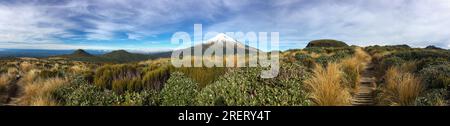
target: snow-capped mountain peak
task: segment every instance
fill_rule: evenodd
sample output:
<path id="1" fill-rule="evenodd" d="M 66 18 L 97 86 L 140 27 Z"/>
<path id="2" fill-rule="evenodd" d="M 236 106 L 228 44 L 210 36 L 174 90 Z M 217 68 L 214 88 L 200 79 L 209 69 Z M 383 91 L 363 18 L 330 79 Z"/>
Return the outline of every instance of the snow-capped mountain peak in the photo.
<path id="1" fill-rule="evenodd" d="M 218 42 L 232 42 L 236 43 L 237 41 L 231 37 L 230 37 L 223 33 L 219 33 L 221 34 L 218 34 L 214 37 L 208 40 L 207 43 Z"/>

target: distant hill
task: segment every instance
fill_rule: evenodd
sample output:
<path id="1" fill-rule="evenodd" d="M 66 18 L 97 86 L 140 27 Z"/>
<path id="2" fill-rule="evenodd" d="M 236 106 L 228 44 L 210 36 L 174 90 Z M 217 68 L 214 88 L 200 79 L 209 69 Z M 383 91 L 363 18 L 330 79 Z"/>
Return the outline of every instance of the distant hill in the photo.
<path id="1" fill-rule="evenodd" d="M 80 49 L 76 50 L 73 52 L 73 53 L 65 55 L 56 56 L 56 57 L 71 58 L 79 58 L 90 57 L 94 57 L 94 56 L 88 53 L 84 50 Z"/>
<path id="2" fill-rule="evenodd" d="M 65 59 L 78 61 L 93 62 L 109 62 L 120 63 L 131 62 L 142 61 L 151 59 L 162 58 L 170 57 L 171 56 L 171 52 L 163 52 L 147 54 L 141 54 L 131 53 L 124 50 L 117 50 L 101 55 L 93 55 L 81 49 L 77 49 L 79 50 L 76 50 L 70 54 L 54 56 L 48 57 L 50 58 L 57 59 L 61 58 Z"/>
<path id="3" fill-rule="evenodd" d="M 120 62 L 126 62 L 141 61 L 150 59 L 154 58 L 150 55 L 140 54 L 131 53 L 124 50 L 118 50 L 99 56 L 99 57 L 109 61 Z"/>
<path id="4" fill-rule="evenodd" d="M 70 54 L 61 55 L 51 56 L 47 58 L 54 59 L 61 59 L 59 58 L 65 59 L 79 61 L 98 61 L 99 59 L 98 57 L 93 55 L 89 53 L 84 50 L 80 49 L 78 49 L 76 50 Z"/>
<path id="5" fill-rule="evenodd" d="M 344 42 L 336 40 L 328 39 L 323 39 L 319 40 L 314 40 L 308 43 L 308 46 L 307 44 L 306 48 L 315 47 L 347 47 L 348 45 Z"/>
<path id="6" fill-rule="evenodd" d="M 444 50 L 444 49 L 437 47 L 433 45 L 429 45 L 431 46 L 428 46 L 424 49 L 433 49 L 440 50 Z"/>
<path id="7" fill-rule="evenodd" d="M 57 56 L 68 55 L 73 54 L 75 50 L 58 50 L 40 49 L 0 49 L 0 57 L 25 57 L 42 58 L 53 57 Z M 100 55 L 104 54 L 110 51 L 102 50 L 83 50 L 86 52 L 92 55 Z"/>

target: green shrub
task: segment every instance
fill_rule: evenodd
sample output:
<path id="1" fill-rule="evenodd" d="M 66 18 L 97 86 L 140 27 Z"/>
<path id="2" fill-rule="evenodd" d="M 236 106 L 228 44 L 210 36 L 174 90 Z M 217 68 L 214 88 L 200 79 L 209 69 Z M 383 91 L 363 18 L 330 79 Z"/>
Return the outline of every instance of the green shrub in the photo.
<path id="1" fill-rule="evenodd" d="M 197 97 L 198 89 L 198 84 L 189 78 L 185 77 L 183 73 L 178 72 L 174 72 L 171 76 L 162 90 L 160 94 L 161 95 L 162 103 L 163 106 L 190 106 L 195 105 L 196 101 L 195 100 L 196 95 Z"/>
<path id="2" fill-rule="evenodd" d="M 426 68 L 432 66 L 441 65 L 450 64 L 450 59 L 440 58 L 426 58 L 421 60 L 420 60 L 417 65 L 417 67 L 419 71 L 423 69 L 424 68 Z"/>
<path id="3" fill-rule="evenodd" d="M 65 86 L 61 88 L 56 90 L 53 95 L 61 105 L 70 106 L 108 106 L 117 105 L 124 106 L 122 105 L 131 106 L 156 106 L 160 104 L 159 96 L 156 91 L 152 90 L 144 90 L 137 92 L 132 92 L 128 91 L 121 94 L 118 94 L 109 90 L 103 89 L 89 83 L 81 77 L 78 77 L 72 81 L 71 84 Z"/>
<path id="4" fill-rule="evenodd" d="M 383 72 L 385 71 L 391 67 L 395 66 L 399 66 L 405 63 L 406 61 L 398 57 L 388 57 L 390 58 L 386 58 L 382 60 L 380 65 L 378 69 L 378 71 L 385 73 Z"/>
<path id="5" fill-rule="evenodd" d="M 416 60 L 420 60 L 428 58 L 439 58 L 450 59 L 450 52 L 448 51 L 443 51 L 425 50 L 415 50 L 411 51 L 403 51 L 395 53 L 391 56 L 396 57 L 398 57 L 403 59 L 404 60 L 411 61 Z"/>
<path id="6" fill-rule="evenodd" d="M 142 90 L 144 91 L 136 92 L 126 92 L 125 94 L 121 95 L 122 100 L 120 104 L 120 105 L 131 106 L 156 106 L 160 105 L 160 101 L 159 94 L 154 90 Z"/>
<path id="7" fill-rule="evenodd" d="M 84 80 L 80 78 L 77 78 L 72 81 L 70 85 L 65 86 L 59 89 L 57 89 L 53 95 L 56 100 L 62 105 L 69 106 L 103 106 L 114 105 L 121 102 L 116 93 L 109 91 L 104 91 L 103 89 L 93 85 L 89 84 Z"/>
<path id="8" fill-rule="evenodd" d="M 306 98 L 308 97 L 304 90 L 302 81 L 306 78 L 305 75 L 308 75 L 304 66 L 295 64 L 280 65 L 283 66 L 278 77 L 270 79 L 259 78 L 262 68 L 244 68 L 234 69 L 220 78 L 214 83 L 203 88 L 197 98 L 199 105 L 203 106 L 218 105 L 222 106 L 226 105 L 233 106 L 278 106 L 289 105 L 296 106 L 309 105 L 310 101 Z"/>
<path id="9" fill-rule="evenodd" d="M 309 68 L 313 68 L 315 64 L 315 60 L 309 55 L 305 54 L 296 54 L 295 57 L 298 62 L 305 66 Z"/>
<path id="10" fill-rule="evenodd" d="M 418 106 L 446 106 L 447 104 L 445 98 L 448 95 L 446 89 L 431 89 L 433 90 L 428 90 L 428 91 L 424 93 L 416 99 L 415 104 Z"/>
<path id="11" fill-rule="evenodd" d="M 449 86 L 450 84 L 450 64 L 446 64 L 442 65 L 438 65 L 430 66 L 421 70 L 419 73 L 420 73 L 422 78 L 423 78 L 424 83 L 427 88 L 445 88 Z"/>

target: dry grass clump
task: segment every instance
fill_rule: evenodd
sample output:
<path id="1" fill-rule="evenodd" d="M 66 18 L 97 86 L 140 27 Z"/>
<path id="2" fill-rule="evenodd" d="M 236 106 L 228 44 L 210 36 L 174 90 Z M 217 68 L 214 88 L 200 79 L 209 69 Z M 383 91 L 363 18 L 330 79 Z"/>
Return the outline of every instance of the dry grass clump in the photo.
<path id="1" fill-rule="evenodd" d="M 364 51 L 360 48 L 357 48 L 356 47 L 354 56 L 350 58 L 344 59 L 340 62 L 340 65 L 342 69 L 343 73 L 343 80 L 346 85 L 350 88 L 357 90 L 357 89 L 359 86 L 360 81 L 361 77 L 361 73 L 365 68 L 370 61 L 371 59 L 370 55 L 369 55 Z"/>
<path id="2" fill-rule="evenodd" d="M 2 91 L 6 90 L 9 83 L 11 82 L 12 78 L 10 75 L 6 74 L 1 74 L 0 77 L 0 91 Z"/>
<path id="3" fill-rule="evenodd" d="M 343 73 L 343 80 L 346 86 L 347 86 L 350 88 L 357 89 L 359 86 L 359 84 L 361 77 L 360 73 L 363 69 L 364 64 L 362 64 L 355 58 L 349 58 L 341 61 L 340 63 Z"/>
<path id="4" fill-rule="evenodd" d="M 17 68 L 13 67 L 9 67 L 8 70 L 8 74 L 11 75 L 15 75 L 19 74 L 19 72 Z"/>
<path id="5" fill-rule="evenodd" d="M 54 63 L 56 64 L 52 65 L 52 68 L 49 70 L 54 71 L 59 70 L 61 67 L 62 66 L 58 63 Z"/>
<path id="6" fill-rule="evenodd" d="M 68 82 L 66 79 L 60 78 L 51 78 L 44 80 L 38 79 L 24 86 L 22 94 L 18 100 L 18 104 L 21 105 L 42 106 L 52 106 L 57 105 L 57 101 L 53 99 L 51 94 L 55 90 Z"/>
<path id="7" fill-rule="evenodd" d="M 72 73 L 82 73 L 87 71 L 91 71 L 90 70 L 87 66 L 83 64 L 78 64 L 80 65 L 76 65 L 72 66 L 69 68 Z"/>
<path id="8" fill-rule="evenodd" d="M 317 58 L 321 56 L 322 55 L 317 53 L 311 52 L 310 55 L 312 58 Z"/>
<path id="9" fill-rule="evenodd" d="M 30 70 L 24 74 L 22 78 L 20 79 L 18 83 L 21 85 L 27 85 L 33 82 L 38 76 L 40 71 L 36 69 L 31 69 L 33 70 Z"/>
<path id="10" fill-rule="evenodd" d="M 323 67 L 319 65 L 316 65 L 315 69 L 312 71 L 314 72 L 313 77 L 312 77 L 305 81 L 306 84 L 308 88 L 311 93 L 311 97 L 316 104 L 316 105 L 323 106 L 333 106 L 346 105 L 350 105 L 351 101 L 351 96 L 349 92 L 346 88 L 342 83 L 342 73 L 339 68 L 340 67 L 338 64 L 334 63 L 329 63 L 326 68 Z"/>
<path id="11" fill-rule="evenodd" d="M 0 91 L 3 91 L 7 89 L 7 87 L 12 80 L 14 79 L 15 75 L 19 74 L 18 73 L 18 72 L 17 68 L 12 67 L 8 68 L 8 69 L 7 73 L 1 74 L 0 77 Z"/>
<path id="12" fill-rule="evenodd" d="M 420 94 L 423 88 L 421 84 L 421 80 L 412 74 L 404 71 L 396 67 L 393 67 L 388 69 L 385 76 L 385 100 L 387 100 L 390 105 L 396 105 L 407 106 L 414 105 L 414 103 L 416 99 Z"/>
<path id="13" fill-rule="evenodd" d="M 34 65 L 29 62 L 22 62 L 20 65 L 20 70 L 24 72 L 27 72 L 35 68 Z"/>
<path id="14" fill-rule="evenodd" d="M 367 63 L 370 62 L 371 58 L 371 56 L 364 51 L 363 50 L 362 48 L 356 48 L 355 50 L 355 54 L 354 54 L 357 60 L 363 63 Z"/>

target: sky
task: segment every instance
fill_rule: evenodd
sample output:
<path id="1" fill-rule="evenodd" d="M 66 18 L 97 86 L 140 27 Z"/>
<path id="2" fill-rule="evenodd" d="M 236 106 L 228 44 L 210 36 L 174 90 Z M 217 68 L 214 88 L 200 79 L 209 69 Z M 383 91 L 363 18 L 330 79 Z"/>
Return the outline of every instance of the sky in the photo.
<path id="1" fill-rule="evenodd" d="M 160 51 L 174 49 L 177 45 L 170 44 L 170 39 L 175 32 L 187 32 L 193 34 L 194 24 L 202 24 L 204 32 L 280 32 L 280 50 L 303 48 L 309 41 L 319 39 L 335 39 L 344 41 L 351 45 L 367 46 L 372 45 L 383 45 L 406 44 L 415 47 L 422 47 L 433 45 L 443 48 L 450 48 L 450 0 L 0 0 L 0 48 L 31 49 L 118 49 L 150 51 Z"/>

